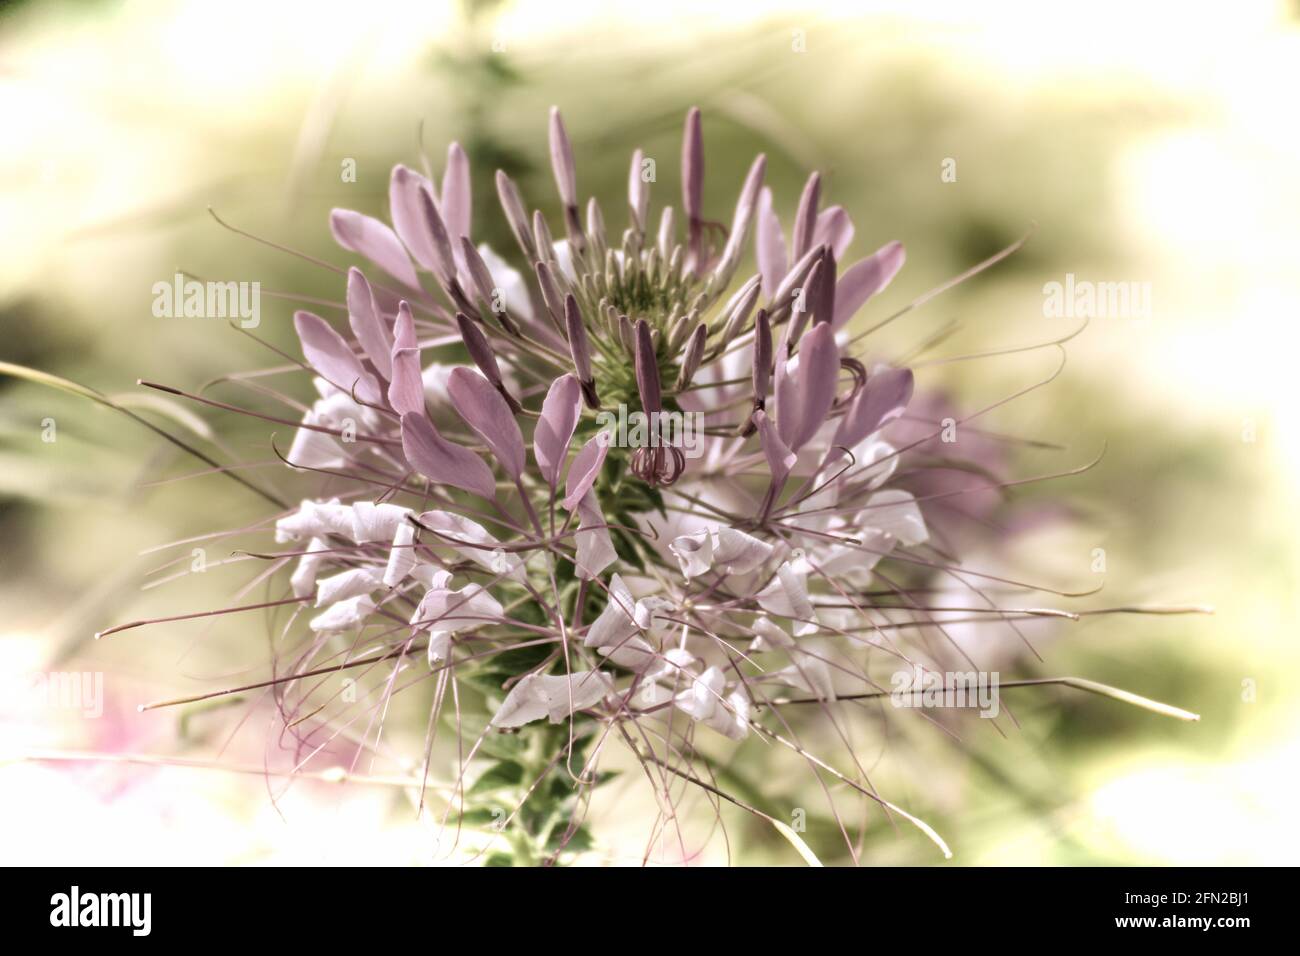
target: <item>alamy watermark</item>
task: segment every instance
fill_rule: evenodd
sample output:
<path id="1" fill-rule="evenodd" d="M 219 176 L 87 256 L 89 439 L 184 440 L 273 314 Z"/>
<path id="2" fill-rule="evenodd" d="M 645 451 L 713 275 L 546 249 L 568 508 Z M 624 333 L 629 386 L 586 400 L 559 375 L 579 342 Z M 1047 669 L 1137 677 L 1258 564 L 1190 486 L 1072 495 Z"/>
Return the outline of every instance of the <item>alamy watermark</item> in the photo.
<path id="1" fill-rule="evenodd" d="M 610 447 L 623 448 L 678 448 L 687 459 L 702 455 L 705 433 L 704 413 L 700 412 L 666 411 L 647 413 L 637 410 L 629 410 L 626 404 L 620 403 L 616 411 L 599 411 L 596 416 L 597 425 L 609 436 L 606 440 Z"/>
<path id="2" fill-rule="evenodd" d="M 212 281 L 201 282 L 176 273 L 172 281 L 159 281 L 152 285 L 153 300 L 152 313 L 157 318 L 207 318 L 238 319 L 241 327 L 246 329 L 255 328 L 260 324 L 260 282 Z"/>
<path id="3" fill-rule="evenodd" d="M 98 719 L 104 714 L 104 672 L 61 672 L 32 672 L 10 676 L 1 684 L 5 698 L 25 701 L 32 709 L 78 711 L 85 719 Z"/>
<path id="4" fill-rule="evenodd" d="M 56 893 L 51 898 L 50 925 L 54 927 L 128 927 L 134 936 L 148 936 L 151 931 L 151 893 L 82 893 L 77 885 L 73 885 L 68 893 Z"/>
<path id="5" fill-rule="evenodd" d="M 890 694 L 891 702 L 896 708 L 917 708 L 932 709 L 949 708 L 978 709 L 982 718 L 996 718 L 1000 712 L 999 672 L 970 671 L 964 672 L 944 672 L 915 668 L 895 672 L 891 678 L 892 689 Z"/>
<path id="6" fill-rule="evenodd" d="M 1152 291 L 1150 281 L 1111 281 L 1097 282 L 1077 279 L 1074 273 L 1067 273 L 1064 282 L 1050 281 L 1043 286 L 1044 303 L 1043 311 L 1046 318 L 1111 318 L 1150 319 Z"/>

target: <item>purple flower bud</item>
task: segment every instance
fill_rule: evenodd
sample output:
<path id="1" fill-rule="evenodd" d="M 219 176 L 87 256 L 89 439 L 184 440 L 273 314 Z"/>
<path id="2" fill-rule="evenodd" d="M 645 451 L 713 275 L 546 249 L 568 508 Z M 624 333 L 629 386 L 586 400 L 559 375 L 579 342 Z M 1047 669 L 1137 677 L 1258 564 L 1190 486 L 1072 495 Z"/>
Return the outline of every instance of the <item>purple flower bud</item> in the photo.
<path id="1" fill-rule="evenodd" d="M 701 222 L 704 168 L 701 121 L 699 108 L 692 107 L 686 117 L 682 149 L 683 208 L 688 220 L 688 245 L 692 267 L 697 269 L 702 255 L 702 226 Z"/>
<path id="2" fill-rule="evenodd" d="M 576 169 L 571 144 L 558 108 L 552 107 L 550 112 L 549 137 L 550 157 L 558 193 L 564 207 L 577 207 Z"/>
<path id="3" fill-rule="evenodd" d="M 441 212 L 447 233 L 453 241 L 470 234 L 471 220 L 471 193 L 470 170 L 468 158 L 459 143 L 453 142 L 448 146 L 447 166 L 444 174 L 441 196 Z"/>
<path id="4" fill-rule="evenodd" d="M 707 342 L 708 332 L 707 324 L 699 323 L 695 327 L 687 343 L 676 384 L 676 390 L 680 391 L 688 386 L 693 379 L 703 359 Z"/>
<path id="5" fill-rule="evenodd" d="M 494 350 L 478 324 L 461 312 L 456 312 L 455 319 L 470 357 L 485 377 L 500 394 L 510 408 L 512 414 L 516 414 L 521 410 L 521 406 L 505 387 L 498 365 Z"/>
<path id="6" fill-rule="evenodd" d="M 732 228 L 719 262 L 714 271 L 721 283 L 728 281 L 738 262 L 749 235 L 750 226 L 754 218 L 759 192 L 762 186 L 766 163 L 765 156 L 760 155 L 753 161 L 741 191 L 733 218 Z"/>
<path id="7" fill-rule="evenodd" d="M 755 319 L 755 337 L 753 353 L 752 381 L 756 408 L 763 408 L 769 392 L 771 379 L 773 345 L 770 322 L 766 311 L 760 308 Z"/>
<path id="8" fill-rule="evenodd" d="M 529 224 L 529 218 L 516 186 L 510 178 L 502 171 L 498 170 L 495 179 L 499 200 L 509 225 L 523 253 L 528 260 L 532 261 L 538 258 Z"/>
<path id="9" fill-rule="evenodd" d="M 792 255 L 797 259 L 803 256 L 813 245 L 818 209 L 820 204 L 821 178 L 819 173 L 813 172 L 806 183 L 798 206 L 792 234 Z"/>
<path id="10" fill-rule="evenodd" d="M 643 319 L 636 322 L 635 373 L 643 410 L 648 416 L 662 411 L 661 383 L 655 347 L 651 337 L 651 331 L 648 323 Z"/>
<path id="11" fill-rule="evenodd" d="M 649 184 L 643 178 L 642 169 L 644 158 L 642 150 L 636 149 L 632 156 L 628 187 L 629 191 L 629 204 L 632 221 L 637 232 L 643 233 L 646 228 L 646 223 L 649 201 Z"/>
<path id="12" fill-rule="evenodd" d="M 810 302 L 813 313 L 814 324 L 830 324 L 834 318 L 836 294 L 836 261 L 830 248 L 824 246 L 816 284 L 813 290 L 815 299 Z"/>
<path id="13" fill-rule="evenodd" d="M 448 233 L 443 219 L 434 200 L 432 189 L 426 185 L 421 187 L 418 191 L 419 206 L 425 228 L 432 244 L 432 262 L 426 265 L 432 270 L 445 290 L 450 288 L 457 275 L 457 269 Z"/>
<path id="14" fill-rule="evenodd" d="M 571 294 L 565 297 L 565 326 L 572 358 L 588 406 L 594 410 L 599 408 L 599 401 L 592 371 L 590 349 L 584 322 L 575 297 Z"/>

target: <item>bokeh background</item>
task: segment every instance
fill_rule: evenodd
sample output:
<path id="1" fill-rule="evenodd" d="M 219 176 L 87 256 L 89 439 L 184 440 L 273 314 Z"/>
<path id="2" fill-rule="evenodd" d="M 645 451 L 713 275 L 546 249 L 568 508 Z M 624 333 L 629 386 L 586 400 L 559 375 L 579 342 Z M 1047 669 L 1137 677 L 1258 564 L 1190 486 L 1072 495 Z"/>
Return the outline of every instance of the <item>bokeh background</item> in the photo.
<path id="1" fill-rule="evenodd" d="M 1007 654 L 1002 676 L 1080 674 L 1202 713 L 1196 725 L 1061 691 L 1007 691 L 1021 724 L 1005 737 L 977 726 L 959 742 L 908 723 L 862 745 L 878 788 L 943 832 L 959 864 L 1290 863 L 1300 849 L 1292 802 L 1300 759 L 1297 598 L 1300 220 L 1300 5 L 1293 3 L 804 3 L 758 2 L 280 3 L 126 0 L 6 3 L 0 13 L 0 360 L 41 368 L 100 390 L 210 451 L 257 464 L 247 475 L 277 480 L 266 426 L 145 396 L 139 377 L 189 387 L 273 364 L 258 344 L 217 322 L 154 318 L 151 285 L 180 271 L 339 300 L 337 275 L 224 229 L 210 216 L 343 267 L 325 224 L 333 205 L 383 215 L 390 165 L 441 159 L 447 140 L 460 139 L 474 162 L 476 236 L 511 249 L 492 195 L 491 170 L 507 168 L 535 202 L 551 203 L 544 109 L 561 106 L 576 146 L 581 188 L 617 210 L 632 148 L 660 158 L 656 197 L 675 196 L 681 114 L 702 107 L 712 215 L 722 219 L 753 153 L 765 150 L 777 207 L 788 222 L 807 170 L 823 170 L 827 194 L 857 221 L 856 256 L 896 238 L 908 247 L 907 268 L 861 321 L 868 324 L 1032 230 L 1020 253 L 882 331 L 872 348 L 896 357 L 948 329 L 932 359 L 1047 341 L 1078 323 L 1044 316 L 1044 283 L 1078 279 L 1151 283 L 1151 316 L 1097 318 L 1068 346 L 1069 364 L 1052 386 L 995 412 L 990 427 L 1062 446 L 1016 453 L 1015 474 L 1062 470 L 1107 454 L 1091 472 L 1023 492 L 1023 499 L 1069 512 L 1018 534 L 1003 560 L 1075 589 L 1106 584 L 1098 603 L 1213 604 L 1214 617 L 1097 617 L 1044 635 L 1041 666 Z M 91 641 L 94 631 L 125 620 L 224 606 L 249 576 L 215 546 L 204 574 L 188 574 L 193 537 L 262 517 L 259 501 L 113 412 L 51 389 L 0 378 L 0 666 L 9 682 L 0 702 L 0 861 L 8 863 L 427 862 L 434 837 L 400 787 L 305 778 L 288 785 L 263 771 L 268 716 L 253 700 L 138 714 L 136 704 L 263 675 L 270 638 L 256 615 L 169 625 Z M 735 760 L 733 786 L 779 813 L 807 806 L 810 844 L 840 863 L 814 782 L 751 740 Z M 920 383 L 981 406 L 1047 375 L 1058 360 L 1044 351 L 922 368 Z M 593 802 L 594 862 L 638 862 L 648 828 L 649 798 L 616 780 Z M 94 720 L 13 689 L 23 676 L 57 671 L 103 673 L 104 713 Z M 729 849 L 715 840 L 702 860 L 797 864 L 790 846 L 761 824 L 728 811 Z M 936 863 L 929 843 L 879 820 L 862 849 L 865 863 Z M 291 302 L 265 297 L 259 336 L 292 350 Z M 416 752 L 424 725 L 414 702 L 385 735 L 393 753 Z"/>

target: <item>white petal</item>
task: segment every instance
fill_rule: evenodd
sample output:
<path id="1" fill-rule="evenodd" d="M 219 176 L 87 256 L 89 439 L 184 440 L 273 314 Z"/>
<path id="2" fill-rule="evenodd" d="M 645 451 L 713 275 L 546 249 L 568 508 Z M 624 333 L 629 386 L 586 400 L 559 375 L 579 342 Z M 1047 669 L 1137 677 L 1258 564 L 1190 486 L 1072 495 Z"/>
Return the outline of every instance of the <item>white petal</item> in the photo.
<path id="1" fill-rule="evenodd" d="M 328 502 L 319 502 L 311 500 L 303 500 L 297 512 L 277 520 L 275 538 L 277 544 L 312 537 L 322 537 L 332 534 L 340 534 L 350 538 L 353 530 L 351 509 L 334 499 Z"/>
<path id="2" fill-rule="evenodd" d="M 919 508 L 911 494 L 898 489 L 890 489 L 873 494 L 858 517 L 863 525 L 888 534 L 904 545 L 918 545 L 928 540 L 928 532 Z"/>
<path id="3" fill-rule="evenodd" d="M 477 249 L 491 276 L 494 286 L 501 292 L 505 308 L 514 314 L 531 321 L 533 317 L 533 309 L 527 286 L 519 272 L 512 267 L 486 244 L 480 244 Z"/>
<path id="4" fill-rule="evenodd" d="M 320 632 L 345 631 L 360 626 L 375 608 L 375 603 L 366 595 L 361 595 L 334 604 L 312 619 L 309 626 L 312 630 Z"/>
<path id="5" fill-rule="evenodd" d="M 679 562 L 683 576 L 689 579 L 705 573 L 713 566 L 713 537 L 711 532 L 706 529 L 690 534 L 677 537 L 669 545 L 670 550 Z"/>
<path id="6" fill-rule="evenodd" d="M 452 632 L 443 630 L 434 630 L 429 632 L 428 655 L 428 661 L 431 668 L 448 659 L 450 650 Z"/>
<path id="7" fill-rule="evenodd" d="M 389 503 L 374 504 L 367 502 L 358 502 L 352 506 L 353 514 L 353 523 L 352 540 L 359 544 L 392 541 L 400 525 L 407 524 L 406 516 L 412 513 L 410 509 Z"/>
<path id="8" fill-rule="evenodd" d="M 588 579 L 595 578 L 618 557 L 599 505 L 596 493 L 591 489 L 578 505 L 577 510 L 580 516 L 579 529 L 575 536 L 577 545 L 576 566 L 580 577 Z"/>
<path id="9" fill-rule="evenodd" d="M 794 632 L 798 637 L 817 631 L 816 612 L 808 597 L 805 571 L 786 562 L 777 569 L 777 578 L 756 597 L 760 607 L 775 615 L 790 618 L 795 621 Z"/>
<path id="10" fill-rule="evenodd" d="M 314 552 L 322 552 L 328 549 L 328 544 L 319 538 L 312 538 L 304 549 L 306 553 L 301 556 L 291 578 L 291 587 L 295 597 L 304 598 L 309 596 L 314 592 L 316 579 L 319 568 L 330 555 L 323 553 L 310 553 Z"/>
<path id="11" fill-rule="evenodd" d="M 398 527 L 394 535 L 387 565 L 382 577 L 382 583 L 390 588 L 398 585 L 410 575 L 417 563 L 416 549 L 413 547 L 415 526 L 408 521 L 403 521 Z"/>
<path id="12" fill-rule="evenodd" d="M 412 616 L 410 623 L 415 626 L 455 631 L 478 626 L 483 623 L 495 622 L 504 615 L 503 608 L 496 599 L 479 585 L 470 584 L 456 591 L 439 586 L 426 592 Z"/>
<path id="13" fill-rule="evenodd" d="M 360 568 L 345 571 L 319 581 L 317 585 L 316 607 L 332 604 L 362 595 L 369 595 L 382 584 L 382 574 L 378 569 L 368 568 Z"/>
<path id="14" fill-rule="evenodd" d="M 590 708 L 605 698 L 614 689 L 612 676 L 600 671 L 581 671 L 566 675 L 550 675 L 530 674 L 519 681 L 512 689 L 491 721 L 493 726 L 505 728 L 520 726 L 548 715 L 552 723 L 559 723 L 575 711 Z"/>
<path id="15" fill-rule="evenodd" d="M 744 574 L 752 572 L 772 554 L 773 546 L 738 530 L 728 527 L 720 527 L 717 531 L 717 537 L 714 552 L 714 562 L 716 567 L 728 574 Z"/>
<path id="16" fill-rule="evenodd" d="M 428 511 L 419 516 L 420 523 L 438 534 L 432 536 L 426 535 L 423 543 L 433 547 L 445 547 L 453 549 L 457 554 L 478 564 L 497 574 L 508 574 L 519 580 L 523 579 L 523 563 L 517 555 L 503 551 L 500 547 L 501 542 L 472 520 L 450 512 L 442 511 Z M 466 542 L 462 546 L 455 542 Z"/>

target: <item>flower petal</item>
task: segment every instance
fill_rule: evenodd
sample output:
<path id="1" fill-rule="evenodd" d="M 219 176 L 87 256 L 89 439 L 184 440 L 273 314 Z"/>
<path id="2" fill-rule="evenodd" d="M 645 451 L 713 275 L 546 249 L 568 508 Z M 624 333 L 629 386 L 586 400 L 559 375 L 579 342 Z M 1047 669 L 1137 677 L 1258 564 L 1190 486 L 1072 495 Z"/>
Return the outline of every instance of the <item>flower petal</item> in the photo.
<path id="1" fill-rule="evenodd" d="M 331 232 L 336 242 L 344 248 L 363 256 L 404 284 L 413 289 L 421 289 L 417 274 L 401 241 L 391 228 L 379 220 L 351 210 L 337 208 L 331 211 L 330 224 Z"/>
<path id="2" fill-rule="evenodd" d="M 348 272 L 347 301 L 350 327 L 369 359 L 384 378 L 391 378 L 391 356 L 393 345 L 393 333 L 382 316 L 375 301 L 372 288 L 361 271 L 353 266 Z"/>
<path id="3" fill-rule="evenodd" d="M 813 245 L 829 245 L 836 260 L 841 260 L 854 235 L 855 230 L 852 221 L 843 207 L 836 205 L 823 210 L 818 216 L 814 233 Z"/>
<path id="4" fill-rule="evenodd" d="M 403 449 L 408 463 L 418 472 L 436 483 L 447 484 L 489 498 L 495 497 L 495 481 L 489 467 L 472 451 L 442 438 L 431 421 L 423 413 L 407 413 L 402 416 L 401 423 Z"/>
<path id="5" fill-rule="evenodd" d="M 870 375 L 862 389 L 842 418 L 832 440 L 833 445 L 852 448 L 883 425 L 901 416 L 913 394 L 914 376 L 909 368 L 883 370 Z M 829 457 L 839 457 L 834 449 Z"/>
<path id="6" fill-rule="evenodd" d="M 412 313 L 405 301 L 399 303 L 391 355 L 391 378 L 387 393 L 390 406 L 400 415 L 411 413 L 424 414 L 424 387 L 421 369 L 421 352 L 415 332 Z"/>
<path id="7" fill-rule="evenodd" d="M 553 723 L 559 723 L 574 712 L 595 706 L 614 690 L 613 678 L 602 671 L 575 671 L 568 675 L 528 674 L 514 686 L 491 721 L 492 726 L 503 728 L 518 727 L 546 716 Z"/>
<path id="8" fill-rule="evenodd" d="M 781 439 L 777 430 L 763 410 L 753 412 L 753 417 L 758 427 L 761 445 L 775 484 L 779 486 L 783 484 L 797 461 L 797 457 Z"/>
<path id="9" fill-rule="evenodd" d="M 905 546 L 919 545 L 929 539 L 928 531 L 918 505 L 911 493 L 898 489 L 889 489 L 873 494 L 858 517 L 864 526 L 890 535 Z"/>
<path id="10" fill-rule="evenodd" d="M 484 441 L 509 475 L 518 482 L 525 464 L 525 450 L 519 426 L 509 406 L 498 390 L 480 373 L 464 367 L 456 367 L 448 378 L 448 391 L 453 405 L 464 420 Z"/>
<path id="11" fill-rule="evenodd" d="M 547 393 L 535 431 L 533 443 L 534 453 L 539 469 L 551 488 L 555 487 L 581 413 L 582 398 L 580 385 L 574 375 L 566 374 L 554 380 Z"/>
<path id="12" fill-rule="evenodd" d="M 590 491 L 600 473 L 609 449 L 610 437 L 607 432 L 601 431 L 588 440 L 574 458 L 566 478 L 566 496 L 563 502 L 565 509 L 572 511 L 575 507 Z"/>
<path id="13" fill-rule="evenodd" d="M 579 529 L 575 536 L 577 547 L 575 563 L 579 577 L 589 580 L 596 577 L 617 558 L 611 535 L 594 491 L 588 491 L 585 497 L 578 503 Z"/>
<path id="14" fill-rule="evenodd" d="M 759 271 L 762 278 L 762 293 L 765 300 L 770 303 L 788 269 L 786 246 L 779 219 L 772 207 L 772 194 L 770 188 L 764 186 L 759 195 L 756 230 L 756 254 Z"/>
<path id="15" fill-rule="evenodd" d="M 836 308 L 833 324 L 837 330 L 843 327 L 870 297 L 885 289 L 904 264 L 905 252 L 901 243 L 896 241 L 888 244 L 870 256 L 856 263 L 842 274 L 836 287 Z"/>
<path id="16" fill-rule="evenodd" d="M 309 627 L 315 632 L 333 632 L 346 631 L 363 625 L 365 621 L 375 609 L 375 603 L 369 596 L 363 594 L 333 604 L 320 614 L 310 620 Z"/>
<path id="17" fill-rule="evenodd" d="M 333 385 L 346 392 L 354 391 L 362 401 L 375 404 L 380 401 L 379 387 L 373 376 L 366 371 L 347 343 L 325 320 L 308 311 L 297 311 L 294 316 L 294 323 L 307 363 Z"/>
<path id="18" fill-rule="evenodd" d="M 435 510 L 425 512 L 418 517 L 419 523 L 434 533 L 433 539 L 424 539 L 424 544 L 433 547 L 448 547 L 463 557 L 471 560 L 495 574 L 508 574 L 518 579 L 522 573 L 523 562 L 517 555 L 505 552 L 501 547 L 501 542 L 473 520 L 448 511 Z"/>
<path id="19" fill-rule="evenodd" d="M 328 605 L 363 595 L 369 595 L 382 584 L 382 572 L 374 568 L 358 568 L 341 572 L 317 582 L 315 603 L 317 607 Z"/>
<path id="20" fill-rule="evenodd" d="M 834 330 L 828 322 L 814 326 L 805 336 L 800 345 L 797 390 L 793 409 L 783 404 L 778 411 L 780 425 L 784 426 L 788 415 L 794 410 L 794 421 L 788 426 L 781 429 L 782 436 L 793 452 L 797 452 L 818 430 L 825 421 L 834 402 L 840 363 L 838 346 L 835 341 Z"/>
<path id="21" fill-rule="evenodd" d="M 441 195 L 441 211 L 446 230 L 455 248 L 459 239 L 470 235 L 471 217 L 471 187 L 469 162 L 465 152 L 458 142 L 453 142 L 448 146 L 447 164 L 443 179 Z"/>

